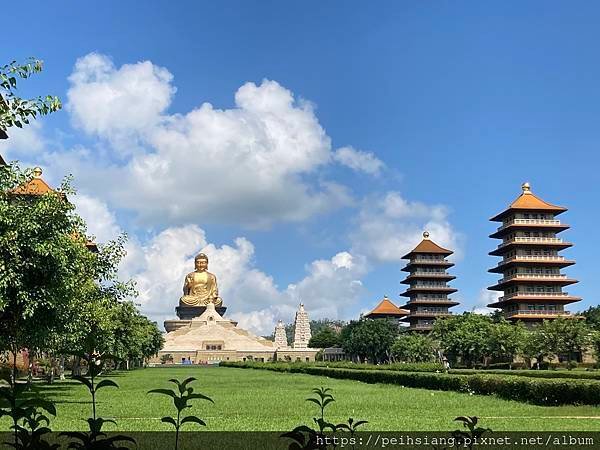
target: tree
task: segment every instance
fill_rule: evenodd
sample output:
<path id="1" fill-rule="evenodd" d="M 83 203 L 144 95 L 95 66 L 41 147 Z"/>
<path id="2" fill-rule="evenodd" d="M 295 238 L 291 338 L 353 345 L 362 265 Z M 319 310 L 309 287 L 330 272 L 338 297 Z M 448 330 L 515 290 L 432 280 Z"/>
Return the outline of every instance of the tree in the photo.
<path id="1" fill-rule="evenodd" d="M 394 359 L 399 361 L 412 363 L 421 362 L 434 362 L 437 358 L 437 352 L 434 340 L 430 337 L 419 333 L 407 332 L 403 333 L 400 333 L 391 347 L 391 353 Z"/>
<path id="2" fill-rule="evenodd" d="M 23 99 L 16 95 L 17 83 L 18 78 L 25 79 L 36 73 L 42 72 L 43 66 L 42 61 L 30 57 L 25 64 L 18 64 L 15 60 L 9 64 L 0 67 L 0 138 L 7 138 L 6 132 L 9 128 L 14 126 L 22 128 L 24 124 L 28 124 L 30 118 L 36 118 L 37 115 L 45 115 L 57 111 L 62 107 L 60 99 L 54 96 L 39 97 L 32 99 Z"/>
<path id="3" fill-rule="evenodd" d="M 520 322 L 514 325 L 503 318 L 492 324 L 491 331 L 489 338 L 489 347 L 491 356 L 502 359 L 507 359 L 509 362 L 509 368 L 512 369 L 512 363 L 515 357 L 522 352 L 525 343 L 525 339 L 527 335 L 524 326 Z"/>
<path id="4" fill-rule="evenodd" d="M 364 319 L 351 322 L 343 328 L 340 334 L 340 342 L 346 354 L 358 357 L 362 362 L 367 358 L 373 363 L 379 363 L 389 361 L 390 357 L 390 349 L 398 333 L 397 325 L 394 320 L 370 319 Z"/>
<path id="5" fill-rule="evenodd" d="M 585 322 L 592 330 L 600 331 L 600 306 L 591 306 L 581 314 L 585 317 Z"/>
<path id="6" fill-rule="evenodd" d="M 555 355 L 566 354 L 569 362 L 575 361 L 575 353 L 582 353 L 591 342 L 591 331 L 584 321 L 577 319 L 560 317 L 551 321 L 544 321 L 540 328 L 545 337 L 547 348 Z M 572 368 L 569 364 L 568 369 Z"/>
<path id="7" fill-rule="evenodd" d="M 320 329 L 320 330 L 313 334 L 308 344 L 309 348 L 324 348 L 335 347 L 339 345 L 339 335 L 331 327 L 327 326 Z"/>
<path id="8" fill-rule="evenodd" d="M 440 346 L 449 357 L 461 359 L 461 363 L 468 367 L 472 367 L 474 363 L 481 362 L 485 357 L 490 355 L 489 341 L 492 325 L 492 321 L 488 316 L 467 312 L 458 315 L 436 320 L 433 327 L 432 333 L 432 337 L 440 342 Z"/>
<path id="9" fill-rule="evenodd" d="M 41 195 L 14 195 L 15 189 L 32 179 L 32 171 L 24 170 L 13 164 L 0 167 L 0 322 L 0 348 L 11 352 L 15 363 L 17 352 L 27 347 L 31 353 L 45 347 L 50 333 L 61 330 L 69 321 L 76 306 L 74 301 L 83 295 L 82 290 L 86 283 L 88 275 L 93 269 L 96 257 L 86 246 L 84 222 L 75 214 L 73 205 L 66 201 L 66 195 L 71 192 L 68 181 L 64 182 L 58 190 Z"/>
<path id="10" fill-rule="evenodd" d="M 548 343 L 548 339 L 541 326 L 536 329 L 526 331 L 526 334 L 524 338 L 524 343 L 522 351 L 523 356 L 530 361 L 534 358 L 536 359 L 536 368 L 539 369 L 545 358 L 550 358 L 553 354 Z"/>

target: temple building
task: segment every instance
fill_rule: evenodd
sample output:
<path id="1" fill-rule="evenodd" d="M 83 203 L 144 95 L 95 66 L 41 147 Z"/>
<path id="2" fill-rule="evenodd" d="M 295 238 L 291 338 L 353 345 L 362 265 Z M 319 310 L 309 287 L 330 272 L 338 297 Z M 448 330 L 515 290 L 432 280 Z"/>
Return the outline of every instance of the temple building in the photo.
<path id="1" fill-rule="evenodd" d="M 195 270 L 185 275 L 182 293 L 176 311 L 178 318 L 165 321 L 165 342 L 159 354 L 151 361 L 155 364 L 162 362 L 161 359 L 170 360 L 177 364 L 214 364 L 224 361 L 272 361 L 276 360 L 299 361 L 314 361 L 318 349 L 309 348 L 308 343 L 311 337 L 310 324 L 302 303 L 296 313 L 295 325 L 296 329 L 294 341 L 291 348 L 288 343 L 283 322 L 280 321 L 275 330 L 275 340 L 266 339 L 241 328 L 236 321 L 224 317 L 227 309 L 219 294 L 217 277 L 208 271 L 208 255 L 201 253 L 194 258 Z"/>
<path id="2" fill-rule="evenodd" d="M 459 304 L 447 297 L 458 290 L 448 286 L 448 282 L 456 278 L 447 272 L 447 269 L 453 266 L 447 259 L 453 252 L 438 245 L 429 239 L 429 232 L 423 232 L 423 239 L 413 250 L 402 258 L 410 261 L 402 270 L 410 273 L 401 283 L 408 285 L 408 289 L 399 295 L 410 298 L 401 308 L 409 310 L 408 315 L 401 320 L 409 323 L 409 329 L 419 331 L 430 331 L 436 318 L 450 316 L 449 308 Z"/>
<path id="3" fill-rule="evenodd" d="M 289 348 L 287 336 L 284 323 L 280 319 L 275 327 L 274 338 L 275 345 L 277 349 L 282 349 Z"/>
<path id="4" fill-rule="evenodd" d="M 408 315 L 410 311 L 401 309 L 389 300 L 388 296 L 384 296 L 384 297 L 380 302 L 373 310 L 363 316 L 366 318 L 371 319 L 385 319 L 392 318 L 400 320 L 402 318 Z"/>
<path id="5" fill-rule="evenodd" d="M 307 314 L 302 303 L 301 303 L 295 317 L 294 327 L 295 331 L 294 335 L 294 339 L 292 347 L 295 349 L 304 349 L 308 348 L 308 344 L 311 338 L 310 322 Z"/>
<path id="6" fill-rule="evenodd" d="M 506 209 L 489 220 L 501 223 L 500 227 L 489 237 L 502 240 L 498 247 L 488 254 L 502 257 L 501 261 L 488 272 L 502 274 L 496 285 L 487 288 L 494 291 L 502 291 L 504 295 L 487 307 L 502 309 L 505 317 L 513 321 L 521 320 L 527 325 L 535 325 L 546 319 L 552 319 L 571 314 L 563 309 L 565 305 L 582 299 L 562 291 L 565 286 L 578 282 L 561 273 L 561 269 L 576 263 L 559 255 L 560 251 L 573 245 L 557 237 L 557 234 L 570 228 L 555 217 L 568 209 L 548 203 L 531 193 L 530 184 L 525 182 L 522 186 L 522 194 Z"/>

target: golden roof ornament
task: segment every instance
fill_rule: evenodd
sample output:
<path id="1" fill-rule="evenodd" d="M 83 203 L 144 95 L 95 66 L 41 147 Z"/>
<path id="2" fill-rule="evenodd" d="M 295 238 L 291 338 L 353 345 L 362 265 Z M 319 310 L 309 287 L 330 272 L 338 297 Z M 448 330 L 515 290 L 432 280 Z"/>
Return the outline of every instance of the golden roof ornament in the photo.
<path id="1" fill-rule="evenodd" d="M 36 166 L 33 170 L 33 174 L 34 178 L 41 178 L 43 172 L 41 168 L 38 166 Z"/>
<path id="2" fill-rule="evenodd" d="M 529 182 L 526 182 L 522 184 L 522 188 L 523 194 L 531 194 L 531 187 Z"/>

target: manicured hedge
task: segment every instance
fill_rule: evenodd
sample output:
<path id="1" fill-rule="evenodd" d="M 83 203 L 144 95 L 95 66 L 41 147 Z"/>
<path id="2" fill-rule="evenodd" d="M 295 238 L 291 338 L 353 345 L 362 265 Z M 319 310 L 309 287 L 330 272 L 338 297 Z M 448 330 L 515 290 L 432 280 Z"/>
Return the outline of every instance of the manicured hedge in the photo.
<path id="1" fill-rule="evenodd" d="M 465 369 L 451 369 L 449 373 L 460 375 L 487 374 L 518 376 L 534 378 L 555 379 L 573 379 L 596 380 L 600 380 L 600 372 L 570 371 L 542 370 L 487 370 Z"/>
<path id="2" fill-rule="evenodd" d="M 325 362 L 317 362 L 309 363 L 314 366 L 323 367 L 329 367 L 342 368 L 366 370 L 395 370 L 415 372 L 430 372 L 443 371 L 443 365 L 439 363 L 398 363 L 377 365 L 371 364 L 363 364 L 346 361 L 329 362 L 323 361 Z"/>
<path id="3" fill-rule="evenodd" d="M 520 376 L 534 378 L 557 379 L 579 379 L 600 380 L 600 372 L 595 372 L 556 370 L 519 370 L 489 369 L 451 369 L 448 373 L 459 375 L 492 374 L 501 375 Z M 415 372 L 444 372 L 442 365 L 438 363 L 400 363 L 376 365 L 370 364 L 362 364 L 345 361 L 339 361 L 337 362 L 312 362 L 308 364 L 314 367 L 321 367 L 340 368 L 356 370 L 385 370 Z M 286 366 L 290 364 L 286 362 L 280 362 Z M 301 364 L 306 365 L 307 363 L 297 363 L 294 364 Z"/>
<path id="4" fill-rule="evenodd" d="M 381 383 L 401 385 L 407 387 L 449 391 L 454 391 L 484 395 L 494 395 L 511 400 L 523 401 L 541 405 L 582 404 L 600 405 L 600 383 L 584 380 L 539 379 L 514 376 L 487 374 L 467 374 L 463 375 L 385 370 L 365 370 L 319 367 L 310 364 L 296 363 L 291 364 L 281 363 L 225 362 L 221 366 L 231 367 L 264 369 L 281 372 L 302 373 L 340 379 L 346 379 L 360 381 L 367 383 Z"/>

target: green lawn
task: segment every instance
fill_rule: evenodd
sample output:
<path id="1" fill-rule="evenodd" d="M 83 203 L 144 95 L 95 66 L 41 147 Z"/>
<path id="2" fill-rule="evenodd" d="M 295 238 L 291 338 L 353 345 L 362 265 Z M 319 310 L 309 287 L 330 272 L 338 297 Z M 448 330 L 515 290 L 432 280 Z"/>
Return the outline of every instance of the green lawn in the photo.
<path id="1" fill-rule="evenodd" d="M 216 402 L 196 401 L 192 412 L 205 420 L 209 430 L 289 430 L 299 424 L 312 422 L 310 418 L 316 415 L 316 405 L 305 401 L 313 387 L 322 386 L 331 387 L 336 400 L 328 410 L 330 419 L 335 422 L 346 421 L 349 416 L 370 421 L 365 430 L 424 430 L 454 430 L 456 426 L 452 419 L 460 415 L 475 415 L 481 417 L 481 424 L 497 431 L 509 430 L 520 431 L 563 430 L 600 431 L 600 408 L 589 406 L 542 407 L 484 396 L 476 396 L 460 393 L 424 390 L 388 385 L 374 385 L 301 374 L 290 374 L 248 369 L 188 367 L 184 368 L 157 368 L 115 373 L 110 377 L 119 384 L 120 389 L 108 388 L 102 389 L 99 394 L 98 414 L 103 417 L 116 419 L 118 425 L 106 429 L 126 431 L 168 430 L 167 425 L 161 423 L 159 418 L 172 412 L 172 401 L 166 397 L 145 394 L 150 388 L 169 387 L 168 378 L 183 379 L 192 375 L 198 379 L 194 385 L 197 390 L 211 397 Z M 39 384 L 40 390 L 57 404 L 57 416 L 52 423 L 53 430 L 85 429 L 83 419 L 91 414 L 91 406 L 87 391 L 77 383 L 69 380 L 51 385 Z M 7 429 L 8 422 L 5 417 L 0 422 L 1 429 Z"/>

